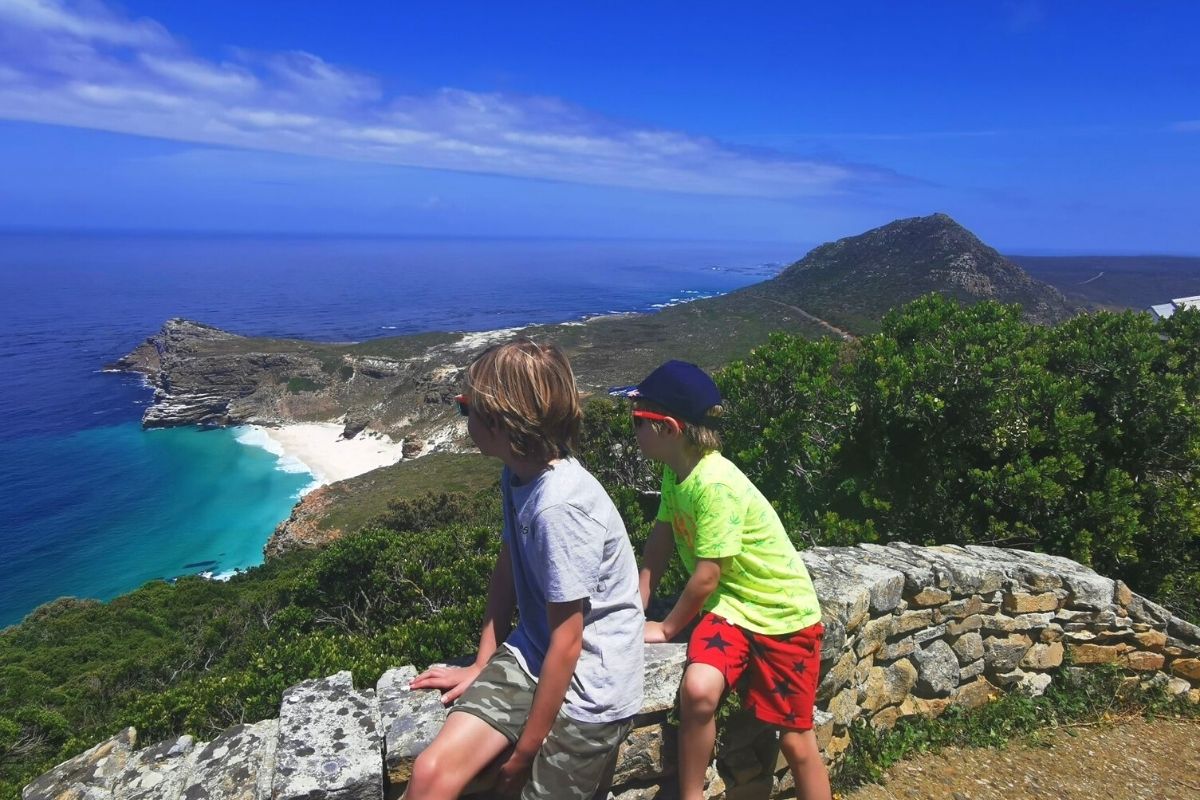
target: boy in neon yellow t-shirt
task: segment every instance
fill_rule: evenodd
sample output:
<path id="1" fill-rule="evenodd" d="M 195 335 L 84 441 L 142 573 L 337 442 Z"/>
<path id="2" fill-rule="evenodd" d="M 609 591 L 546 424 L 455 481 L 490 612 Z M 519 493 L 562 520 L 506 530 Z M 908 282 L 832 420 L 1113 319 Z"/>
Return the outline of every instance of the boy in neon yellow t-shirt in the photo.
<path id="1" fill-rule="evenodd" d="M 675 547 L 691 577 L 671 612 L 662 622 L 646 621 L 646 642 L 669 642 L 699 614 L 701 619 L 691 635 L 680 693 L 679 783 L 681 800 L 699 800 L 716 736 L 715 713 L 723 695 L 748 673 L 745 705 L 758 719 L 781 730 L 780 747 L 793 774 L 799 799 L 828 800 L 831 796 L 828 778 L 812 729 L 812 715 L 820 664 L 821 612 L 810 577 L 771 504 L 736 466 L 720 455 L 716 419 L 721 412 L 719 391 L 709 376 L 694 364 L 669 360 L 636 386 L 610 390 L 612 394 L 635 399 L 633 414 L 638 444 L 643 454 L 664 464 L 661 502 L 654 528 L 645 547 L 639 587 L 646 607 Z"/>

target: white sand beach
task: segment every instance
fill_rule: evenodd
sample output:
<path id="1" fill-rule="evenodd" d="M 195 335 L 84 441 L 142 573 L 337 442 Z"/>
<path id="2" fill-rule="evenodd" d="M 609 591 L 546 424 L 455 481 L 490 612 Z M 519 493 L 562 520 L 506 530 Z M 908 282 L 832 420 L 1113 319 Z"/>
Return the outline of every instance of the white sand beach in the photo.
<path id="1" fill-rule="evenodd" d="M 262 447 L 280 456 L 285 469 L 290 462 L 298 472 L 300 468 L 313 474 L 315 483 L 310 488 L 350 478 L 399 461 L 402 456 L 402 445 L 383 434 L 366 429 L 350 440 L 341 439 L 343 425 L 335 423 L 294 423 L 276 427 L 247 426 L 247 435 L 238 437 L 243 443 Z"/>

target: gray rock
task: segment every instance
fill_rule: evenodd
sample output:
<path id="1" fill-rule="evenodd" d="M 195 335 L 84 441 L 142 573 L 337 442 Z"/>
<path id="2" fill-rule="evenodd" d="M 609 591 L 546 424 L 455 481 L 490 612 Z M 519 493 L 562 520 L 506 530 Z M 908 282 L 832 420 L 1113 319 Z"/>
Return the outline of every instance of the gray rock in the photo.
<path id="1" fill-rule="evenodd" d="M 686 644 L 679 644 L 645 644 L 644 700 L 641 710 L 635 718 L 635 725 L 640 725 L 662 715 L 673 708 L 682 676 L 683 667 L 686 659 Z"/>
<path id="2" fill-rule="evenodd" d="M 960 664 L 966 665 L 984 657 L 984 649 L 982 635 L 973 631 L 964 634 L 955 641 L 951 648 L 959 659 Z"/>
<path id="3" fill-rule="evenodd" d="M 406 783 L 410 778 L 412 765 L 418 755 L 430 744 L 445 722 L 447 711 L 440 698 L 440 692 L 432 690 L 411 690 L 409 685 L 419 672 L 412 665 L 389 670 L 382 675 L 376 685 L 382 734 L 384 740 L 385 766 L 392 784 Z"/>
<path id="4" fill-rule="evenodd" d="M 966 683 L 970 681 L 983 673 L 985 668 L 985 662 L 982 658 L 961 668 L 959 672 L 959 683 Z"/>
<path id="5" fill-rule="evenodd" d="M 923 548 L 897 542 L 894 546 L 908 550 L 915 557 L 923 557 L 932 564 L 935 570 L 949 576 L 949 589 L 953 595 L 987 594 L 1000 590 L 1007 575 L 1002 567 L 954 545 L 945 545 Z"/>
<path id="6" fill-rule="evenodd" d="M 882 646 L 875 654 L 877 661 L 885 663 L 910 655 L 916 650 L 917 646 L 914 637 L 909 636 L 894 642 L 890 642 Z"/>
<path id="7" fill-rule="evenodd" d="M 136 744 L 136 730 L 131 727 L 123 730 L 114 737 L 97 745 L 50 770 L 23 788 L 21 800 L 54 800 L 65 790 L 77 785 L 76 794 L 94 794 L 101 789 L 106 797 L 119 775 L 123 772 Z"/>
<path id="8" fill-rule="evenodd" d="M 1200 644 L 1200 627 L 1176 616 L 1172 616 L 1167 624 L 1167 632 L 1171 635 L 1179 639 L 1192 642 L 1194 644 Z"/>
<path id="9" fill-rule="evenodd" d="M 115 782 L 113 792 L 114 800 L 174 800 L 179 796 L 191 769 L 194 741 L 191 736 L 184 735 L 170 739 L 136 752 L 129 760 L 125 769 Z"/>
<path id="10" fill-rule="evenodd" d="M 860 587 L 867 591 L 869 599 L 869 608 L 875 614 L 885 613 L 897 608 L 902 598 L 905 586 L 905 575 L 900 571 L 871 562 L 858 549 L 822 547 L 806 551 L 823 558 L 844 576 L 840 592 L 853 592 Z"/>
<path id="11" fill-rule="evenodd" d="M 1014 671 L 1032 644 L 1027 636 L 1015 633 L 1003 638 L 991 636 L 984 639 L 985 658 L 990 669 L 997 673 L 1005 673 Z"/>
<path id="12" fill-rule="evenodd" d="M 1053 570 L 1042 564 L 1034 563 L 1022 557 L 1020 551 L 1007 550 L 989 546 L 968 545 L 965 549 L 969 552 L 998 565 L 1013 579 L 1028 591 L 1038 593 L 1063 587 L 1062 579 L 1057 570 Z"/>
<path id="13" fill-rule="evenodd" d="M 956 654 L 946 642 L 937 639 L 924 649 L 916 652 L 913 657 L 918 671 L 917 690 L 919 694 L 938 697 L 947 696 L 959 684 L 960 667 Z"/>
<path id="14" fill-rule="evenodd" d="M 1129 615 L 1134 620 L 1160 626 L 1169 624 L 1172 616 L 1167 609 L 1135 593 L 1128 607 Z"/>
<path id="15" fill-rule="evenodd" d="M 183 800 L 268 800 L 270 793 L 279 729 L 277 720 L 266 720 L 250 725 L 239 725 L 228 729 L 207 745 L 196 745 L 190 759 L 190 770 L 180 795 Z"/>
<path id="16" fill-rule="evenodd" d="M 358 692 L 353 687 L 350 672 L 344 671 L 323 679 L 310 680 L 292 687 L 285 692 L 280 712 L 280 741 L 272 789 L 272 800 L 381 800 L 383 788 L 383 765 L 379 713 L 373 690 Z"/>
<path id="17" fill-rule="evenodd" d="M 948 623 L 941 623 L 941 624 L 930 627 L 914 632 L 913 639 L 917 644 L 922 644 L 934 639 L 940 638 L 946 635 L 948 628 Z"/>
<path id="18" fill-rule="evenodd" d="M 916 558 L 906 551 L 896 548 L 868 543 L 857 545 L 865 559 L 884 567 L 900 571 L 904 575 L 905 585 L 904 593 L 910 595 L 918 593 L 924 588 L 935 585 L 934 569 L 927 562 Z M 935 588 L 947 588 L 939 586 Z"/>
<path id="19" fill-rule="evenodd" d="M 1062 581 L 1062 585 L 1068 592 L 1067 604 L 1072 607 L 1098 610 L 1108 608 L 1114 601 L 1116 590 L 1115 581 L 1101 576 L 1079 563 L 1062 557 L 1022 550 L 1013 550 L 1023 561 L 1032 567 L 1038 567 L 1058 574 Z"/>

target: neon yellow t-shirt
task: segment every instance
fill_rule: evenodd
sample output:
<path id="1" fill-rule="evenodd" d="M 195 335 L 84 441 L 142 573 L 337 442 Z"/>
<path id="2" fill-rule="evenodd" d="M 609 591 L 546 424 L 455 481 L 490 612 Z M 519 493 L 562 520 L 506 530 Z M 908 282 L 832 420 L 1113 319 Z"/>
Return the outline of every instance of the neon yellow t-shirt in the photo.
<path id="1" fill-rule="evenodd" d="M 716 451 L 706 454 L 682 483 L 668 466 L 664 468 L 660 506 L 656 519 L 672 525 L 676 547 L 689 574 L 694 572 L 697 558 L 730 559 L 721 573 L 718 587 L 705 603 L 703 608 L 749 630 L 773 636 L 801 630 L 821 620 L 821 612 L 810 576 L 769 501 L 737 467 Z"/>

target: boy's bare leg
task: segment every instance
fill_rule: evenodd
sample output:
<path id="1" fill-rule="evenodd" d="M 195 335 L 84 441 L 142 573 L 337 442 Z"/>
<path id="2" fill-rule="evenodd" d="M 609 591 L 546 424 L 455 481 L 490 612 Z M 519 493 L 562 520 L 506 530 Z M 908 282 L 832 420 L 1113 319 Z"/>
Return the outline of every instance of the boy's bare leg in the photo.
<path id="1" fill-rule="evenodd" d="M 720 670 L 708 664 L 694 663 L 686 668 L 682 681 L 680 695 L 679 765 L 678 765 L 680 800 L 702 800 L 704 779 L 707 768 L 711 761 L 716 734 L 715 714 L 725 688 L 724 678 Z"/>
<path id="2" fill-rule="evenodd" d="M 505 736 L 478 717 L 462 712 L 449 714 L 443 727 L 428 748 L 420 754 L 414 764 L 411 777 L 403 800 L 451 800 L 458 797 L 471 780 L 510 746 Z"/>
<path id="3" fill-rule="evenodd" d="M 831 791 L 828 775 L 813 731 L 784 731 L 780 738 L 780 748 L 792 772 L 799 800 L 831 800 Z"/>

